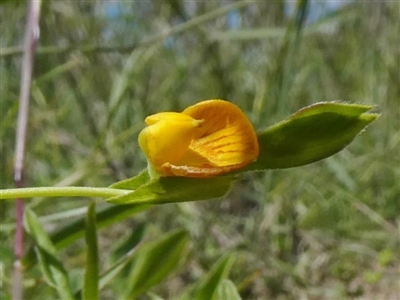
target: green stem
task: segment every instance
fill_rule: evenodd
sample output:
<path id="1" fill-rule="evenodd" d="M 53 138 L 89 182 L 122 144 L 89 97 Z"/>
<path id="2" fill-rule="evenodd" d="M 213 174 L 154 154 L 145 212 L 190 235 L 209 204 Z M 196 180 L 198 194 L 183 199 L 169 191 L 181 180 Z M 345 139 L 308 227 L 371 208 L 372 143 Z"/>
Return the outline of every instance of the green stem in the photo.
<path id="1" fill-rule="evenodd" d="M 80 187 L 75 187 L 40 187 L 28 188 L 6 189 L 0 190 L 0 199 L 32 198 L 33 197 L 97 197 L 108 198 L 125 194 L 131 192 L 130 190 L 117 189 L 111 188 Z"/>

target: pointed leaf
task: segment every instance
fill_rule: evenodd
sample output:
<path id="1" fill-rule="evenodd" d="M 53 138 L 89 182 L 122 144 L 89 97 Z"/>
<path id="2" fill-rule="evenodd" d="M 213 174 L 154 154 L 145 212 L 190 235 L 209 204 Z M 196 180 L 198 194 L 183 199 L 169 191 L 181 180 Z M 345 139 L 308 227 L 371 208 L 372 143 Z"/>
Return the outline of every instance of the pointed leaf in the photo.
<path id="1" fill-rule="evenodd" d="M 234 257 L 232 254 L 228 254 L 219 259 L 218 261 L 207 275 L 202 281 L 199 286 L 196 290 L 194 295 L 191 299 L 200 300 L 205 300 L 214 299 L 217 295 L 218 286 L 223 279 L 227 278 L 231 267 L 234 261 Z"/>
<path id="2" fill-rule="evenodd" d="M 366 113 L 374 107 L 363 105 L 332 102 L 322 102 L 307 107 L 300 110 L 285 120 L 268 128 L 264 131 L 258 134 L 260 146 L 260 154 L 256 162 L 251 165 L 248 169 L 253 170 L 261 170 L 279 168 L 289 168 L 308 164 L 330 156 L 341 150 L 349 144 L 366 126 L 379 117 L 378 113 Z"/>
<path id="3" fill-rule="evenodd" d="M 129 235 L 120 242 L 116 243 L 115 247 L 114 248 L 110 257 L 111 262 L 114 262 L 118 260 L 127 253 L 136 247 L 140 242 L 143 238 L 145 231 L 146 227 L 146 223 L 139 223 L 134 226 L 134 228 L 131 228 L 131 233 L 130 231 Z"/>
<path id="4" fill-rule="evenodd" d="M 82 299 L 93 300 L 99 299 L 98 298 L 99 272 L 98 259 L 97 231 L 96 224 L 96 214 L 95 210 L 96 206 L 94 201 L 89 205 L 86 220 L 86 242 L 87 248 L 85 273 L 84 278 L 83 296 Z"/>
<path id="5" fill-rule="evenodd" d="M 164 299 L 157 295 L 153 293 L 147 293 L 148 298 L 151 300 L 164 300 Z"/>
<path id="6" fill-rule="evenodd" d="M 140 205 L 132 204 L 134 205 L 114 206 L 110 206 L 99 210 L 96 215 L 97 228 L 103 228 L 131 217 L 135 214 L 143 211 L 151 207 L 147 205 Z M 57 250 L 62 249 L 78 239 L 83 237 L 85 232 L 85 218 L 83 217 L 66 225 L 54 233 L 50 235 L 51 240 L 54 244 Z M 30 248 L 22 261 L 24 268 L 28 269 L 36 263 L 36 257 L 33 248 Z"/>
<path id="7" fill-rule="evenodd" d="M 241 300 L 241 298 L 238 292 L 236 287 L 233 283 L 233 282 L 228 279 L 223 279 L 219 285 L 218 288 L 218 295 L 217 299 L 220 300 Z"/>
<path id="8" fill-rule="evenodd" d="M 69 283 L 69 279 L 67 273 L 62 264 L 56 255 L 56 249 L 47 233 L 45 231 L 34 212 L 28 209 L 25 212 L 25 222 L 27 230 L 35 241 L 35 251 L 39 261 L 40 266 L 48 284 L 56 289 L 61 299 L 73 299 L 73 295 Z"/>
<path id="9" fill-rule="evenodd" d="M 116 204 L 155 204 L 179 202 L 202 200 L 221 197 L 227 193 L 231 185 L 238 177 L 232 176 L 220 176 L 222 177 L 208 178 L 195 178 L 173 177 L 162 177 L 151 181 L 147 184 L 141 186 L 133 192 L 120 196 L 107 199 L 107 201 Z"/>
<path id="10" fill-rule="evenodd" d="M 136 255 L 137 250 L 138 246 L 135 247 L 128 252 L 127 252 L 125 256 L 122 257 L 103 273 L 101 274 L 99 282 L 100 289 L 102 289 L 103 288 L 125 269 L 132 261 L 132 260 Z"/>
<path id="11" fill-rule="evenodd" d="M 126 252 L 126 254 L 124 255 L 104 272 L 99 276 L 99 290 L 103 289 L 105 286 L 113 280 L 115 280 L 116 276 L 120 274 L 132 261 L 136 254 L 139 244 L 133 248 Z M 81 298 L 80 296 L 82 292 L 82 286 L 75 294 L 75 298 Z"/>
<path id="12" fill-rule="evenodd" d="M 164 235 L 159 239 L 155 241 L 143 246 L 137 253 L 135 264 L 128 282 L 127 288 L 128 290 L 125 296 L 125 299 L 136 299 L 137 296 L 149 290 L 153 286 L 160 282 L 172 271 L 177 267 L 178 263 L 182 258 L 183 252 L 188 242 L 189 237 L 186 231 L 178 230 L 171 233 Z"/>

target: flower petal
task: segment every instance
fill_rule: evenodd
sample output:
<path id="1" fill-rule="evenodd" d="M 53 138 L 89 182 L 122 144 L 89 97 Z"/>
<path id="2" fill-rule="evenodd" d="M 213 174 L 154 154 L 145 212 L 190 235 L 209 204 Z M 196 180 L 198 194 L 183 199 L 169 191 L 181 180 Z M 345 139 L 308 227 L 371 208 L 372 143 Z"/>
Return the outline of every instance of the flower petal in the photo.
<path id="1" fill-rule="evenodd" d="M 165 163 L 162 167 L 163 173 L 167 176 L 176 176 L 196 178 L 206 178 L 228 173 L 245 167 L 249 163 L 244 163 L 236 165 L 227 166 L 221 167 L 198 167 L 186 165 L 174 165 L 169 163 Z"/>
<path id="2" fill-rule="evenodd" d="M 192 141 L 189 146 L 189 151 L 175 164 L 171 162 L 163 165 L 163 170 L 176 176 L 201 177 L 209 177 L 233 171 L 242 168 L 257 159 L 259 153 L 259 149 L 257 137 L 252 125 L 243 112 L 235 105 L 227 101 L 221 100 L 207 100 L 187 108 L 182 113 L 198 120 L 204 120 L 202 126 L 197 129 Z"/>
<path id="3" fill-rule="evenodd" d="M 146 155 L 149 161 L 157 171 L 162 171 L 161 166 L 165 163 L 177 163 L 187 151 L 188 147 L 196 133 L 197 128 L 203 123 L 203 121 L 194 119 L 187 115 L 179 113 L 168 112 L 164 113 L 159 113 L 148 117 L 145 121 L 149 126 L 142 130 L 142 131 L 139 135 L 139 144 L 142 150 Z"/>

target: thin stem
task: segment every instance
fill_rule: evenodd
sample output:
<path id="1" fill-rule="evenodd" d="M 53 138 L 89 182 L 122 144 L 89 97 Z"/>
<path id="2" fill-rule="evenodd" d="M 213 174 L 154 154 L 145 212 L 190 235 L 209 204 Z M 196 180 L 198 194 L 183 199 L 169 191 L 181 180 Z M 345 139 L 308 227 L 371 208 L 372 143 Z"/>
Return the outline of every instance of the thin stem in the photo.
<path id="1" fill-rule="evenodd" d="M 133 191 L 130 190 L 107 188 L 83 187 L 36 187 L 32 188 L 26 188 L 8 189 L 0 190 L 0 199 L 30 198 L 35 197 L 95 197 L 108 198 L 125 194 Z"/>
<path id="2" fill-rule="evenodd" d="M 30 91 L 31 87 L 33 64 L 34 56 L 39 36 L 39 21 L 41 1 L 30 0 L 28 7 L 22 62 L 19 107 L 17 125 L 15 150 L 14 173 L 14 181 L 17 188 L 23 187 L 23 167 L 26 139 L 26 135 L 28 119 Z M 16 227 L 14 251 L 15 258 L 12 291 L 12 300 L 18 300 L 23 299 L 23 274 L 20 262 L 23 252 L 23 217 L 24 209 L 22 199 L 17 199 L 16 206 Z"/>

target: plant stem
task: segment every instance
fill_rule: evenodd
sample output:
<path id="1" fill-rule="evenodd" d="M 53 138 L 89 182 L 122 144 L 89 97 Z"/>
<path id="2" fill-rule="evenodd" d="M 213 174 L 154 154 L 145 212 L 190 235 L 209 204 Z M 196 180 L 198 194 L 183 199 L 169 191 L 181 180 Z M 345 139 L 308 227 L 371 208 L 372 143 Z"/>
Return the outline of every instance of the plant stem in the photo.
<path id="1" fill-rule="evenodd" d="M 14 169 L 14 181 L 17 188 L 23 187 L 23 167 L 26 139 L 28 119 L 30 93 L 32 77 L 33 64 L 34 56 L 39 37 L 39 21 L 41 1 L 30 0 L 28 4 L 27 21 L 26 21 L 21 72 L 19 107 L 17 123 L 15 152 Z M 12 291 L 12 300 L 23 300 L 23 271 L 21 267 L 20 260 L 23 254 L 23 217 L 24 209 L 22 200 L 18 198 L 16 204 L 16 228 L 14 250 L 15 257 L 13 278 Z"/>
<path id="2" fill-rule="evenodd" d="M 118 196 L 131 192 L 131 190 L 108 188 L 82 187 L 35 187 L 33 188 L 28 188 L 6 189 L 0 190 L 0 199 L 30 198 L 35 197 L 96 197 L 107 198 L 111 197 Z"/>

